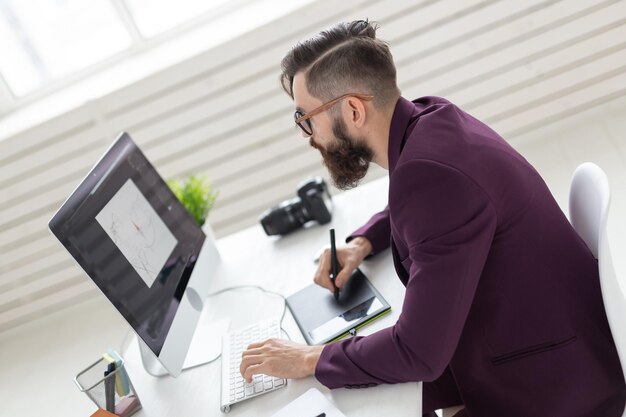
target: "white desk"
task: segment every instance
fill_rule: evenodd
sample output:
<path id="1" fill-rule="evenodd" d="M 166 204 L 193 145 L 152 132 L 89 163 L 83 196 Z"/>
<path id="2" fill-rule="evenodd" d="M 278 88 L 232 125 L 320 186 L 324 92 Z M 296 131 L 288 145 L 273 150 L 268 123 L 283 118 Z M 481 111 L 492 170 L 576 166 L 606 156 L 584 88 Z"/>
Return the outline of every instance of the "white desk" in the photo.
<path id="1" fill-rule="evenodd" d="M 3 415 L 74 415 L 84 417 L 96 410 L 92 402 L 73 385 L 72 378 L 79 371 L 98 358 L 102 351 L 109 347 L 118 348 L 129 327 L 104 298 L 104 296 L 0 335 L 0 356 L 7 365 L 1 371 L 0 403 Z M 289 295 L 311 282 L 316 267 L 312 261 L 314 253 L 321 247 L 328 244 L 328 230 L 332 225 L 340 239 L 365 222 L 374 212 L 383 208 L 386 202 L 387 179 L 381 179 L 336 197 L 332 224 L 298 231 L 281 239 L 267 237 L 259 225 L 219 240 L 217 244 L 223 261 L 211 290 L 237 285 L 251 284 L 284 294 Z M 346 389 L 328 390 L 313 377 L 300 380 L 290 380 L 287 387 L 232 407 L 229 416 L 269 416 L 310 388 L 317 387 L 348 416 L 419 416 L 421 408 L 421 386 L 417 383 L 386 385 L 364 389 Z M 221 416 L 219 409 L 221 360 L 183 372 L 178 378 L 165 377 L 155 378 L 145 373 L 138 357 L 133 357 L 131 348 L 126 357 L 128 371 L 144 407 L 137 415 L 143 417 L 172 416 Z M 282 300 L 264 295 L 256 290 L 241 290 L 223 294 L 210 299 L 206 313 L 208 318 L 231 317 L 231 330 L 253 321 L 277 315 L 282 311 Z M 360 334 L 366 334 L 391 325 L 397 320 L 404 295 L 404 288 L 396 276 L 389 251 L 363 264 L 362 270 L 392 306 L 392 313 L 365 327 Z M 303 342 L 302 336 L 288 311 L 283 325 L 293 340 Z M 272 301 L 261 303 L 262 309 L 250 317 L 251 306 L 257 305 L 266 296 Z M 13 380 L 11 389 L 4 383 Z"/>

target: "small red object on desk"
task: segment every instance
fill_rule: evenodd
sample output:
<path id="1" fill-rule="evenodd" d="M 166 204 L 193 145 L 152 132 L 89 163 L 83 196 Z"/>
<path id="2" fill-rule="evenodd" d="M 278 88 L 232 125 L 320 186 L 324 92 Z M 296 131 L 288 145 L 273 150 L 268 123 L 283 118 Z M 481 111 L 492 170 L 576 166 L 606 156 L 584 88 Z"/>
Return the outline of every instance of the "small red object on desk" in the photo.
<path id="1" fill-rule="evenodd" d="M 98 409 L 95 413 L 90 416 L 91 417 L 117 417 L 116 415 L 107 411 L 103 409 Z"/>

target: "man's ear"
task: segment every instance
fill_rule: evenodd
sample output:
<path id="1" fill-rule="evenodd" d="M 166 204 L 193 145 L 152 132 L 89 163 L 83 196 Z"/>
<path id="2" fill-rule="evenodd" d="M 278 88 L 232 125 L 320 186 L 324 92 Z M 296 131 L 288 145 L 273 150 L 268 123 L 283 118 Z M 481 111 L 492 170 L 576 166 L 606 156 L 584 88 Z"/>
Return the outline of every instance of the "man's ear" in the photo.
<path id="1" fill-rule="evenodd" d="M 355 97 L 349 97 L 344 100 L 344 104 L 343 108 L 345 119 L 355 127 L 360 128 L 364 125 L 366 118 L 366 108 L 363 101 Z"/>

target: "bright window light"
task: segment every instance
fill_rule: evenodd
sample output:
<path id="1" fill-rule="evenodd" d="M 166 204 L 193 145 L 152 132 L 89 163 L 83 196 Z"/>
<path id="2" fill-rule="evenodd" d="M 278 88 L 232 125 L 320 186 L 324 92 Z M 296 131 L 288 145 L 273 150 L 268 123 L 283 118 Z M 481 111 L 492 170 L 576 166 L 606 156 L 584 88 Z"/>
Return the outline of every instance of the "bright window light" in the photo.
<path id="1" fill-rule="evenodd" d="M 129 47 L 133 41 L 114 8 L 109 0 L 0 0 L 0 57 L 0 71 L 15 96 L 21 97 L 43 86 L 53 80 L 60 78 L 101 61 Z"/>
<path id="2" fill-rule="evenodd" d="M 140 32 L 145 38 L 149 38 L 180 25 L 186 22 L 199 17 L 228 3 L 234 0 L 207 0 L 203 1 L 195 0 L 124 0 Z"/>

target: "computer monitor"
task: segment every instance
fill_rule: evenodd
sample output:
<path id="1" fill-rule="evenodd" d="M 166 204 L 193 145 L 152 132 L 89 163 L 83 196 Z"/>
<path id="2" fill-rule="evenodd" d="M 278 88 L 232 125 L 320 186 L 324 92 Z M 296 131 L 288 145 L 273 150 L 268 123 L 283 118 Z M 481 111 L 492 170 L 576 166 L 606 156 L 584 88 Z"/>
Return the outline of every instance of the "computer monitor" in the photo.
<path id="1" fill-rule="evenodd" d="M 122 133 L 67 199 L 49 222 L 49 228 L 134 330 L 138 336 L 171 375 L 180 375 L 209 287 L 209 278 L 215 273 L 219 260 L 219 254 L 212 239 L 208 239 L 198 225 L 127 133 Z"/>

